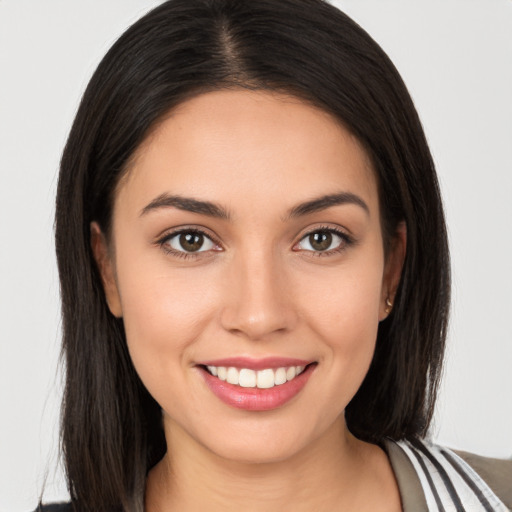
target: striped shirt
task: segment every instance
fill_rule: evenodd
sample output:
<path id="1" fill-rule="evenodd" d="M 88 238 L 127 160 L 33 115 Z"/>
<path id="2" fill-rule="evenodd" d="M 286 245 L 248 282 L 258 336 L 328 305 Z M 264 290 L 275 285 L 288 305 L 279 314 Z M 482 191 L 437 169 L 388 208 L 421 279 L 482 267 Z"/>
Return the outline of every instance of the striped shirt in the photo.
<path id="1" fill-rule="evenodd" d="M 484 481 L 462 458 L 450 450 L 427 441 L 400 441 L 396 443 L 404 452 L 412 464 L 421 484 L 427 505 L 428 511 L 451 512 L 505 512 L 510 511 Z"/>

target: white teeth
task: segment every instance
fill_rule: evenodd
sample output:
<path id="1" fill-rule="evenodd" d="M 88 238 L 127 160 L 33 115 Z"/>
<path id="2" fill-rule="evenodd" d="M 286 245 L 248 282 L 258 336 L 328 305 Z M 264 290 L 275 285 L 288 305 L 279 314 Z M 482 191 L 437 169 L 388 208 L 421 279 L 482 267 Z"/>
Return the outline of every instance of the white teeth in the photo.
<path id="1" fill-rule="evenodd" d="M 239 383 L 239 372 L 236 368 L 232 367 L 228 367 L 226 381 L 229 383 L 234 385 L 238 385 Z"/>
<path id="2" fill-rule="evenodd" d="M 264 369 L 266 370 L 261 370 L 257 372 L 257 387 L 263 389 L 270 388 L 274 387 L 274 382 L 275 380 L 274 375 L 274 371 L 271 369 Z"/>
<path id="3" fill-rule="evenodd" d="M 245 387 L 247 388 L 251 387 L 255 387 L 257 378 L 256 376 L 256 372 L 254 370 L 248 369 L 241 369 L 239 373 L 239 384 L 241 387 Z"/>
<path id="4" fill-rule="evenodd" d="M 279 385 L 283 384 L 287 381 L 286 378 L 286 368 L 278 368 L 275 372 L 275 385 Z"/>
<path id="5" fill-rule="evenodd" d="M 292 380 L 303 372 L 305 368 L 304 366 L 281 367 L 276 369 L 265 369 L 256 371 L 251 369 L 244 368 L 240 369 L 233 367 L 218 367 L 208 365 L 207 368 L 210 373 L 218 378 L 231 384 L 247 388 L 253 388 L 268 389 L 285 383 Z"/>

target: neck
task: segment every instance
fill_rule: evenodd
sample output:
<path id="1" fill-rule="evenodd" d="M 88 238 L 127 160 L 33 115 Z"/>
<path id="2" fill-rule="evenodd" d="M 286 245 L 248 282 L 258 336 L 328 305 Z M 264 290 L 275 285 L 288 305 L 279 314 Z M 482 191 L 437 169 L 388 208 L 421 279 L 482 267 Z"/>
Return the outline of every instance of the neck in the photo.
<path id="1" fill-rule="evenodd" d="M 384 452 L 377 447 L 358 440 L 352 436 L 346 427 L 344 418 L 339 418 L 325 434 L 309 446 L 286 460 L 255 464 L 248 462 L 227 460 L 213 453 L 190 437 L 176 425 L 166 425 L 167 454 L 149 474 L 146 492 L 146 511 L 153 512 L 210 510 L 208 512 L 244 510 L 272 512 L 286 510 L 300 511 L 345 509 L 364 510 L 362 503 L 366 502 L 370 488 L 383 485 L 389 487 L 389 479 L 383 478 L 383 473 L 391 471 Z M 395 500 L 399 499 L 394 480 L 391 473 Z"/>

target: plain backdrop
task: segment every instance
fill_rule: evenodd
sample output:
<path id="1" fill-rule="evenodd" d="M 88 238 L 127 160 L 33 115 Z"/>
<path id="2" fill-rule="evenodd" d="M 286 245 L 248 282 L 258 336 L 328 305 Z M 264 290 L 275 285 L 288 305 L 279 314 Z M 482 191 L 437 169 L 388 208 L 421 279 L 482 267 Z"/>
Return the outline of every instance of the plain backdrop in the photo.
<path id="1" fill-rule="evenodd" d="M 445 201 L 453 262 L 453 309 L 445 374 L 432 436 L 443 444 L 491 456 L 512 457 L 512 102 L 512 0 L 340 0 L 335 3 L 355 19 L 382 45 L 402 73 L 420 113 L 437 165 Z M 58 419 L 62 378 L 57 365 L 59 350 L 59 309 L 58 284 L 53 245 L 53 206 L 59 158 L 80 97 L 98 61 L 126 27 L 160 1 L 149 0 L 0 0 L 0 503 L 0 512 L 27 512 L 33 509 L 47 472 L 47 500 L 67 497 L 62 471 L 58 467 Z"/>

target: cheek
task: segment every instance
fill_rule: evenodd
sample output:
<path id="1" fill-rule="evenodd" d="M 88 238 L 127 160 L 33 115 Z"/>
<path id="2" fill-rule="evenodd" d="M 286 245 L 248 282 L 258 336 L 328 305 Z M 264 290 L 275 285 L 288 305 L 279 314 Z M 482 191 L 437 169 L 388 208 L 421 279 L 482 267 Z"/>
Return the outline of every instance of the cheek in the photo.
<path id="1" fill-rule="evenodd" d="M 383 266 L 378 263 L 370 266 L 370 261 L 362 261 L 356 265 L 341 267 L 324 279 L 317 276 L 304 281 L 302 289 L 297 291 L 297 296 L 308 298 L 301 306 L 302 317 L 306 319 L 307 324 L 317 338 L 322 340 L 324 349 L 321 362 L 326 368 L 334 385 L 330 388 L 333 394 L 333 401 L 338 401 L 340 391 L 344 394 L 346 403 L 355 394 L 366 374 L 373 357 L 379 322 L 379 315 L 382 290 L 382 278 Z"/>
<path id="2" fill-rule="evenodd" d="M 374 332 L 378 326 L 380 305 L 382 293 L 382 283 L 384 266 L 377 247 L 374 256 L 370 250 L 365 258 L 357 256 L 328 271 L 321 269 L 301 279 L 301 287 L 294 294 L 299 298 L 303 298 L 301 306 L 306 314 L 311 317 L 311 321 L 321 330 L 329 333 L 328 337 L 336 339 L 338 336 L 352 338 L 359 332 L 363 333 L 367 331 Z"/>
<path id="3" fill-rule="evenodd" d="M 121 284 L 120 293 L 123 312 L 123 319 L 128 347 L 133 363 L 140 377 L 152 395 L 157 399 L 165 393 L 169 386 L 183 378 L 191 363 L 194 344 L 204 331 L 205 326 L 215 314 L 213 291 L 204 284 L 212 280 L 201 271 L 191 272 L 170 271 L 161 263 L 136 261 L 132 266 L 130 261 L 123 262 L 118 267 L 118 280 Z M 173 389 L 183 389 L 182 385 Z"/>

